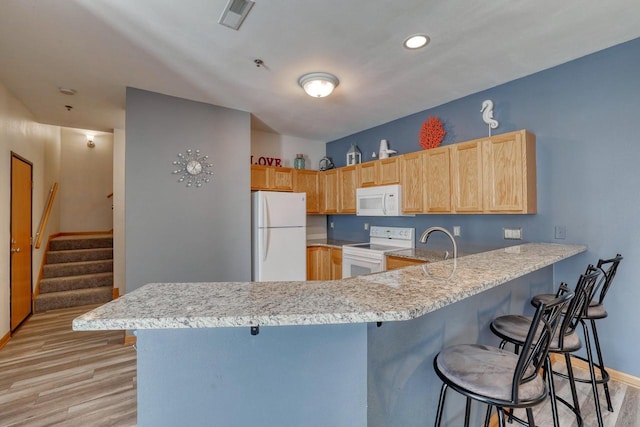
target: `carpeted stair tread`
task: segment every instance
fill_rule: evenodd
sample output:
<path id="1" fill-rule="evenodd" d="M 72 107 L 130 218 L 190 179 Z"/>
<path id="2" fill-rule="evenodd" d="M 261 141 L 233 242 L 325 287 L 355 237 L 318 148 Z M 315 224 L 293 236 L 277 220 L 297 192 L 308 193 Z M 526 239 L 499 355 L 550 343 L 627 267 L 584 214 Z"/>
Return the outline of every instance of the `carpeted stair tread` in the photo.
<path id="1" fill-rule="evenodd" d="M 71 262 L 92 261 L 96 260 L 113 259 L 113 248 L 91 248 L 89 249 L 77 249 L 67 250 L 49 251 L 47 254 L 47 264 L 55 264 Z"/>
<path id="2" fill-rule="evenodd" d="M 108 287 L 101 287 L 97 288 L 93 288 L 41 294 L 36 297 L 35 304 L 35 311 L 40 312 L 55 309 L 94 304 L 102 304 L 111 301 L 112 297 L 112 288 Z"/>
<path id="3" fill-rule="evenodd" d="M 86 261 L 69 263 L 49 264 L 44 265 L 42 277 L 47 278 L 82 275 L 94 273 L 111 272 L 113 271 L 113 262 L 112 258 L 107 260 Z"/>
<path id="4" fill-rule="evenodd" d="M 88 288 L 105 287 L 113 287 L 113 272 L 106 272 L 104 273 L 98 273 L 83 275 L 58 277 L 42 279 L 40 282 L 40 294 Z"/>
<path id="5" fill-rule="evenodd" d="M 54 251 L 76 249 L 105 248 L 109 248 L 113 247 L 113 235 L 81 235 L 79 236 L 65 236 L 56 238 L 50 241 L 50 246 L 49 244 L 50 251 Z"/>

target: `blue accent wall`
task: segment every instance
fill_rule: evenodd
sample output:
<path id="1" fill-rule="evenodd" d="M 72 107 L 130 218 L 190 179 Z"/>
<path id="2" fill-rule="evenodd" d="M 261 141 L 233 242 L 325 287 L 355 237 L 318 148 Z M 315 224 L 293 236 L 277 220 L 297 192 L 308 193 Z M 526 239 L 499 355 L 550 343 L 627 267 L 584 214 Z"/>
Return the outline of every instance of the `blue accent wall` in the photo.
<path id="1" fill-rule="evenodd" d="M 478 248 L 504 246 L 515 242 L 502 240 L 502 227 L 522 227 L 525 241 L 587 244 L 588 252 L 557 265 L 554 270 L 555 282 L 566 281 L 573 285 L 588 263 L 620 253 L 625 257 L 606 302 L 609 317 L 598 324 L 606 362 L 609 367 L 640 377 L 640 365 L 636 362 L 640 351 L 640 342 L 628 335 L 629 328 L 640 323 L 640 287 L 636 284 L 640 273 L 640 225 L 640 163 L 640 39 L 636 39 L 559 66 L 327 143 L 326 151 L 337 166 L 344 166 L 350 143 L 357 143 L 365 160 L 370 160 L 372 151 L 377 151 L 381 139 L 387 139 L 391 149 L 404 153 L 420 150 L 418 135 L 423 122 L 432 114 L 444 120 L 446 132 L 445 145 L 488 135 L 488 128 L 482 120 L 480 110 L 483 99 L 492 99 L 495 105 L 494 116 L 501 124 L 494 134 L 523 129 L 533 132 L 537 138 L 537 167 L 538 213 L 534 215 L 420 215 L 409 218 L 374 218 L 335 215 L 327 218 L 335 227 L 329 230 L 329 238 L 363 241 L 369 239 L 363 224 L 408 226 L 415 227 L 417 234 L 431 225 L 461 226 L 462 234 L 459 240 L 462 251 Z M 566 240 L 554 240 L 554 226 L 566 226 Z M 428 245 L 446 244 L 435 240 Z"/>

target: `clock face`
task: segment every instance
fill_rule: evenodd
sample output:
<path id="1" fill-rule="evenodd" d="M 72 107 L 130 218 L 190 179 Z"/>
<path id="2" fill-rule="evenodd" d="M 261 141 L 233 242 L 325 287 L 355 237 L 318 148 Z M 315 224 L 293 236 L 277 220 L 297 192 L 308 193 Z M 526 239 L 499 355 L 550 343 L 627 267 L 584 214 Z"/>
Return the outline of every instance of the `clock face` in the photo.
<path id="1" fill-rule="evenodd" d="M 199 161 L 195 160 L 192 160 L 187 163 L 186 168 L 187 172 L 191 175 L 197 175 L 201 173 L 202 171 L 202 165 Z"/>

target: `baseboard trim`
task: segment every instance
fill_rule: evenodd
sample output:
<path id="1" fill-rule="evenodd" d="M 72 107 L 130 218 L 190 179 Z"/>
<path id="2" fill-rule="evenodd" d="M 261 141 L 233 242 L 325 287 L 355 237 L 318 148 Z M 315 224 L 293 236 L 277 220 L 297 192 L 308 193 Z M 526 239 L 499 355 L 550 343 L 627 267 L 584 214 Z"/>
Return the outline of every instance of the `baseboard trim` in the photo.
<path id="1" fill-rule="evenodd" d="M 0 349 L 2 349 L 9 341 L 11 337 L 11 333 L 9 332 L 8 332 L 1 338 L 0 339 Z"/>
<path id="2" fill-rule="evenodd" d="M 119 288 L 115 287 L 113 287 L 112 292 L 112 298 L 115 299 L 119 298 L 120 294 L 119 293 Z"/>
<path id="3" fill-rule="evenodd" d="M 113 229 L 110 230 L 104 231 L 94 231 L 72 232 L 60 232 L 52 236 L 58 237 L 69 236 L 92 235 L 112 235 L 113 233 Z"/>
<path id="4" fill-rule="evenodd" d="M 610 379 L 635 388 L 640 388 L 640 378 L 634 376 L 623 372 L 617 371 L 608 367 L 606 367 L 607 372 L 609 373 Z M 571 362 L 573 367 L 584 370 L 588 372 L 589 370 L 589 366 L 587 361 L 571 356 Z M 563 360 L 563 358 L 558 356 L 558 359 Z M 556 362 L 552 358 L 552 362 Z"/>
<path id="5" fill-rule="evenodd" d="M 126 332 L 125 331 L 124 344 L 126 346 L 131 346 L 135 345 L 137 341 L 137 337 L 134 335 L 130 334 L 126 334 Z"/>

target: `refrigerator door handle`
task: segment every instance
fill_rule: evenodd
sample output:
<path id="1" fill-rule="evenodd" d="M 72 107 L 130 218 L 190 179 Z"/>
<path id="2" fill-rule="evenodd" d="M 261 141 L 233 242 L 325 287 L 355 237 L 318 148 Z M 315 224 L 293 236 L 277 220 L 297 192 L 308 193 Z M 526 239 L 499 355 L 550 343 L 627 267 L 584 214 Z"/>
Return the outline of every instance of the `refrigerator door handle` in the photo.
<path id="1" fill-rule="evenodd" d="M 263 242 L 262 249 L 262 262 L 265 262 L 267 257 L 268 248 L 269 242 L 269 230 L 266 228 L 262 228 L 262 244 Z"/>

